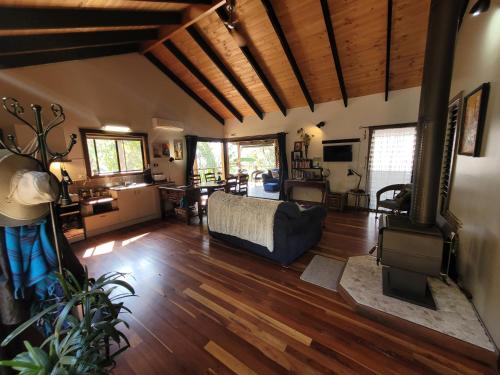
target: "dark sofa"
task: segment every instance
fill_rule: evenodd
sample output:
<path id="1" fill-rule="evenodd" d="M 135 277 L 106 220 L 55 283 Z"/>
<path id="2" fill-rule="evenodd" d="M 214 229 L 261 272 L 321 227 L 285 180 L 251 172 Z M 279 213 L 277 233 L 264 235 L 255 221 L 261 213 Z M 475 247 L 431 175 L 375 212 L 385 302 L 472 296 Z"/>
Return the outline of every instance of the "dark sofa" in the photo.
<path id="1" fill-rule="evenodd" d="M 274 220 L 274 248 L 272 253 L 265 247 L 234 236 L 214 232 L 209 230 L 210 235 L 215 238 L 223 240 L 235 246 L 265 257 L 284 265 L 288 265 L 300 256 L 316 245 L 320 241 L 322 234 L 323 222 L 326 216 L 326 211 L 324 207 L 320 206 L 315 206 L 305 210 L 301 211 L 296 203 L 290 202 L 282 202 L 277 209 Z"/>

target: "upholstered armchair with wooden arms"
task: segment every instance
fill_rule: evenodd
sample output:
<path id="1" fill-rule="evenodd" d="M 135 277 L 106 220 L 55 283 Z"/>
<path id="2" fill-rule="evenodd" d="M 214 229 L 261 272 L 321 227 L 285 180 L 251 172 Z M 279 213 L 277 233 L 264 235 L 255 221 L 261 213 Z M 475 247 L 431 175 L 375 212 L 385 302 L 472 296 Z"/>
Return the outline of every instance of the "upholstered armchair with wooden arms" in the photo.
<path id="1" fill-rule="evenodd" d="M 393 213 L 409 212 L 411 204 L 411 196 L 412 184 L 392 184 L 394 185 L 389 185 L 377 191 L 376 196 L 377 203 L 376 206 L 376 216 L 378 216 L 379 211 L 379 207 L 389 210 Z M 390 192 L 392 191 L 392 198 L 385 199 L 381 200 L 381 196 L 385 193 Z"/>

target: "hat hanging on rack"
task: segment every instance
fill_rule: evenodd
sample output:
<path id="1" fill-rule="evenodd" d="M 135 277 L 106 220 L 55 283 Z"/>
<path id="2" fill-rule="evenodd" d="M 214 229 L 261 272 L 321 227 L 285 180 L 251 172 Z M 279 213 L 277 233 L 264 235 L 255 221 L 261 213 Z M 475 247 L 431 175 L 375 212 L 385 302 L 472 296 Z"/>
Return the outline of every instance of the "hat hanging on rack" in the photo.
<path id="1" fill-rule="evenodd" d="M 2 179 L 0 179 L 0 226 L 5 226 L 12 227 L 32 224 L 49 214 L 49 207 L 48 203 L 55 201 L 58 197 L 59 193 L 59 184 L 57 179 L 54 175 L 44 172 L 39 162 L 35 159 L 30 157 L 13 154 L 5 149 L 0 149 L 0 169 L 2 172 Z"/>

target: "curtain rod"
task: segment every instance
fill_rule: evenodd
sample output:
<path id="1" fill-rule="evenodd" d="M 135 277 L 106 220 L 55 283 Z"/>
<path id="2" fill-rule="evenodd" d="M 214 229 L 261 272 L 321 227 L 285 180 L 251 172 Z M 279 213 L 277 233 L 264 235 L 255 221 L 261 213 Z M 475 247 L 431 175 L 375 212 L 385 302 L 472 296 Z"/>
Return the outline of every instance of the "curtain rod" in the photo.
<path id="1" fill-rule="evenodd" d="M 418 123 L 416 122 L 407 122 L 409 123 L 390 124 L 382 125 L 384 124 L 379 125 L 361 126 L 359 126 L 359 129 L 380 128 L 384 128 L 383 127 L 387 128 L 394 127 L 407 127 L 414 126 Z"/>

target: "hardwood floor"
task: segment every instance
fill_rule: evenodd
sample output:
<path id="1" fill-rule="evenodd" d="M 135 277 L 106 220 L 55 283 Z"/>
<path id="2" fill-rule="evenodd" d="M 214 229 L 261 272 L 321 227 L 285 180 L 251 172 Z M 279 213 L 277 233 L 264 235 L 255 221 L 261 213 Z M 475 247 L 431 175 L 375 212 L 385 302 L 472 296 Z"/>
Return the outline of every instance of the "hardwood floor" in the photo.
<path id="1" fill-rule="evenodd" d="M 299 275 L 316 253 L 340 259 L 367 253 L 376 241 L 376 222 L 373 214 L 359 213 L 329 213 L 323 238 L 319 246 L 298 260 L 288 269 L 209 238 L 206 226 L 190 225 L 175 221 L 156 222 L 111 233 L 77 244 L 75 248 L 82 262 L 88 266 L 91 274 L 96 275 L 110 271 L 128 272 L 139 297 L 127 302 L 134 315 L 126 316 L 131 328 L 128 334 L 133 347 L 120 357 L 114 374 L 146 375 L 151 374 L 330 374 L 480 374 L 497 372 L 481 364 L 357 315 L 338 294 L 301 281 Z"/>

